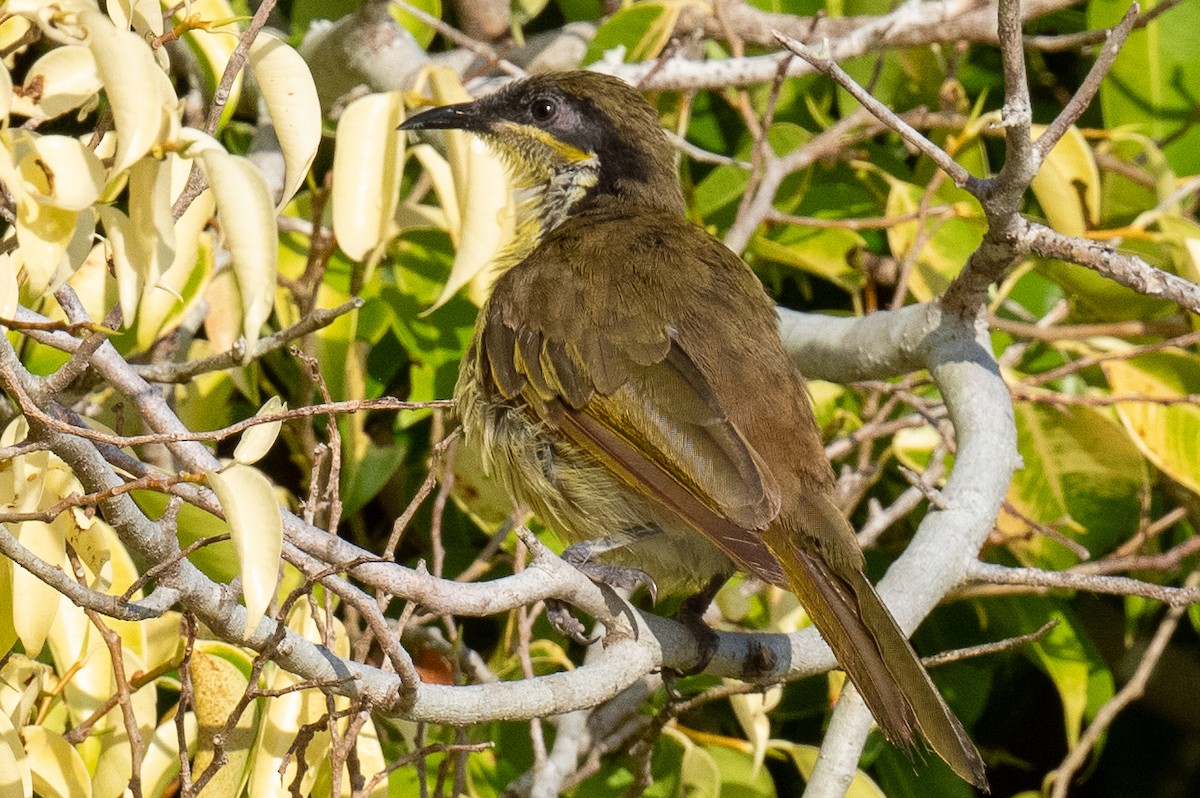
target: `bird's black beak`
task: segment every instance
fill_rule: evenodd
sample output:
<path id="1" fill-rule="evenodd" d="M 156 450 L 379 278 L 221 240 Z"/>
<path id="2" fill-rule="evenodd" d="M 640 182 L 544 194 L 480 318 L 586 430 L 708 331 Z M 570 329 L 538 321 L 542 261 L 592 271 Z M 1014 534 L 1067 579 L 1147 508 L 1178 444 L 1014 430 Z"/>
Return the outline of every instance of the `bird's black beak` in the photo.
<path id="1" fill-rule="evenodd" d="M 479 112 L 478 103 L 473 102 L 437 107 L 420 113 L 408 119 L 398 126 L 398 130 L 410 131 L 438 129 L 447 129 L 477 132 L 485 132 L 489 127 L 487 122 Z"/>

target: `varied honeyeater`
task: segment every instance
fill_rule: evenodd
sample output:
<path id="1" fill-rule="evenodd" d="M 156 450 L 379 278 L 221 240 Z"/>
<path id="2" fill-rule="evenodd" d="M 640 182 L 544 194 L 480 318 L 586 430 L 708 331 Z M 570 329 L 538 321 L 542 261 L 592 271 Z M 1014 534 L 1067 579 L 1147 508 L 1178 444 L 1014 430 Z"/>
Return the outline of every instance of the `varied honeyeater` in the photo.
<path id="1" fill-rule="evenodd" d="M 664 592 L 697 594 L 739 570 L 795 592 L 890 741 L 912 751 L 921 738 L 963 778 L 986 790 L 986 776 L 978 753 L 863 572 L 863 557 L 851 528 L 831 499 L 834 482 L 801 375 L 784 351 L 772 302 L 745 261 L 687 219 L 672 148 L 653 108 L 636 90 L 617 79 L 585 71 L 527 77 L 477 101 L 427 110 L 405 121 L 402 130 L 459 129 L 481 136 L 511 167 L 521 199 L 515 242 L 497 261 L 499 275 L 482 309 L 457 382 L 456 399 L 466 436 L 519 503 L 572 542 L 575 561 L 643 572 Z"/>

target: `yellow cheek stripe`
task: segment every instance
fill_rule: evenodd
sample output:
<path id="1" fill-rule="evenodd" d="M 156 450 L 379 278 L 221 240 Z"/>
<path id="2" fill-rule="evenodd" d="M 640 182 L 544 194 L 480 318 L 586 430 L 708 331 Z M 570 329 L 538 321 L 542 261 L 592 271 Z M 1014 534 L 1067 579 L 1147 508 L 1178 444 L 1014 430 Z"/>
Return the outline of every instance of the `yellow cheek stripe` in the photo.
<path id="1" fill-rule="evenodd" d="M 511 122 L 503 122 L 495 127 L 504 128 L 506 133 L 536 140 L 550 149 L 567 163 L 577 163 L 595 159 L 595 154 L 580 149 L 556 138 L 542 129 L 529 125 L 523 125 Z"/>

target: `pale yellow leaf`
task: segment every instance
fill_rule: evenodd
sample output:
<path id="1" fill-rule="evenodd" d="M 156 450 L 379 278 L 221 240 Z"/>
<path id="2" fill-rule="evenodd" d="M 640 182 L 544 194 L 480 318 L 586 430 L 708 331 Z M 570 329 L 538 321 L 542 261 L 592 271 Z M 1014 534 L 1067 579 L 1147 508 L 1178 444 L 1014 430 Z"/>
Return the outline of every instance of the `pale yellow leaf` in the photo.
<path id="1" fill-rule="evenodd" d="M 47 635 L 59 612 L 61 596 L 56 590 L 14 562 L 13 581 L 13 625 L 28 655 L 35 656 L 41 651 Z M 18 524 L 6 524 L 14 535 L 31 554 L 54 567 L 62 567 L 65 550 L 65 539 L 54 528 L 42 521 L 25 521 Z"/>
<path id="2" fill-rule="evenodd" d="M 200 162 L 213 192 L 224 238 L 229 251 L 242 302 L 242 331 L 248 343 L 255 342 L 273 307 L 278 251 L 275 208 L 265 181 L 255 166 L 245 158 L 231 155 L 219 148 L 209 148 L 200 153 Z"/>
<path id="3" fill-rule="evenodd" d="M 239 699 L 244 693 L 248 683 L 241 669 L 224 657 L 216 655 L 222 648 L 211 646 L 197 646 L 190 663 L 190 672 L 193 685 L 193 702 L 197 723 L 196 752 L 192 767 L 193 777 L 198 776 L 212 763 L 215 755 L 215 737 L 222 732 L 227 720 L 235 710 Z M 225 741 L 225 751 L 229 759 L 200 794 L 206 798 L 224 798 L 239 794 L 239 788 L 254 738 L 255 716 L 255 705 L 252 701 L 239 717 Z"/>
<path id="4" fill-rule="evenodd" d="M 136 249 L 132 239 L 131 223 L 127 216 L 118 209 L 108 206 L 103 206 L 98 209 L 101 221 L 104 227 L 118 290 L 118 295 L 123 318 L 126 326 L 132 325 L 144 284 L 144 276 L 138 269 L 145 264 L 136 256 Z"/>
<path id="5" fill-rule="evenodd" d="M 58 135 L 37 136 L 17 130 L 14 134 L 14 153 L 24 192 L 39 203 L 70 211 L 79 211 L 92 205 L 99 197 L 104 185 L 104 169 L 98 158 L 77 139 Z"/>
<path id="6" fill-rule="evenodd" d="M 126 793 L 132 772 L 132 749 L 127 729 L 122 719 L 120 707 L 114 707 L 104 718 L 111 723 L 111 728 L 104 734 L 98 736 L 99 750 L 92 775 L 93 798 L 119 798 Z M 130 696 L 130 702 L 142 744 L 150 738 L 155 728 L 157 691 L 153 683 L 142 686 Z M 124 666 L 127 674 L 145 671 L 145 663 L 126 647 L 123 651 Z M 115 680 L 109 687 L 110 695 L 115 691 Z"/>
<path id="7" fill-rule="evenodd" d="M 12 113 L 43 121 L 52 119 L 82 107 L 93 104 L 102 86 L 94 55 L 88 47 L 80 45 L 66 45 L 52 49 L 38 59 L 25 75 L 22 91 L 15 93 L 12 99 Z"/>
<path id="8" fill-rule="evenodd" d="M 1186 401 L 1164 402 L 1129 401 L 1116 404 L 1118 416 L 1136 446 L 1159 469 L 1194 492 L 1200 493 L 1200 452 L 1195 444 L 1200 433 L 1200 407 Z M 1126 360 L 1115 359 L 1104 362 L 1102 367 L 1114 394 L 1123 396 L 1142 395 L 1151 398 L 1177 400 L 1200 392 L 1200 358 L 1183 350 L 1171 349 L 1142 355 Z"/>
<path id="9" fill-rule="evenodd" d="M 322 117 L 316 88 L 306 63 L 294 49 L 273 36 L 261 33 L 250 47 L 250 64 L 267 108 L 284 157 L 285 169 L 284 191 L 277 205 L 279 209 L 288 203 L 302 183 L 315 157 L 322 135 Z"/>
<path id="10" fill-rule="evenodd" d="M 763 763 L 770 738 L 771 725 L 768 715 L 778 704 L 782 694 L 781 689 L 777 684 L 762 693 L 749 693 L 730 695 L 730 703 L 739 724 L 751 745 L 753 754 L 753 772 L 757 773 Z"/>
<path id="11" fill-rule="evenodd" d="M 241 327 L 240 298 L 235 280 L 230 270 L 221 270 L 214 275 L 207 288 L 205 296 L 211 309 L 205 318 L 204 325 L 205 332 L 214 354 L 228 351 L 239 340 Z"/>
<path id="12" fill-rule="evenodd" d="M 457 196 L 461 204 L 462 228 L 456 233 L 457 245 L 454 264 L 441 294 L 429 310 L 441 306 L 467 284 L 472 284 L 485 273 L 497 255 L 512 238 L 515 218 L 507 169 L 497 155 L 477 136 L 466 140 L 465 172 L 455 177 L 459 187 Z M 477 304 L 482 304 L 489 281 L 483 280 L 472 298 Z"/>
<path id="13" fill-rule="evenodd" d="M 161 70 L 148 44 L 138 34 L 119 29 L 102 13 L 91 10 L 82 12 L 80 19 L 90 34 L 88 44 L 94 56 L 99 73 L 111 106 L 117 135 L 116 156 L 109 175 L 118 175 L 148 152 L 164 129 L 164 103 L 174 103 L 174 94 L 169 99 L 162 94 Z"/>
<path id="14" fill-rule="evenodd" d="M 279 504 L 271 484 L 264 475 L 252 466 L 234 463 L 221 470 L 206 472 L 208 482 L 218 497 L 236 547 L 246 607 L 245 634 L 250 635 L 264 615 L 275 594 L 281 559 L 282 535 L 282 518 Z"/>
<path id="15" fill-rule="evenodd" d="M 443 177 L 430 172 L 441 205 L 446 211 L 449 235 L 456 248 L 455 262 L 441 294 L 428 310 L 436 309 L 469 283 L 472 288 L 472 301 L 481 304 L 491 283 L 489 266 L 513 235 L 515 214 L 508 172 L 501 159 L 477 136 L 461 131 L 442 131 L 445 155 L 453 182 L 452 192 Z M 468 101 L 472 99 L 453 70 L 443 67 L 431 67 L 421 75 L 428 83 L 428 91 L 435 103 L 440 105 Z"/>
<path id="16" fill-rule="evenodd" d="M 0 711 L 0 798 L 32 798 L 32 775 L 21 739 L 7 714 Z"/>
<path id="17" fill-rule="evenodd" d="M 33 788 L 41 798 L 92 798 L 92 789 L 90 775 L 79 753 L 61 736 L 41 726 L 26 726 L 21 731 L 32 776 Z"/>
<path id="18" fill-rule="evenodd" d="M 287 795 L 287 786 L 296 778 L 297 764 L 293 747 L 300 729 L 319 720 L 326 712 L 325 697 L 317 690 L 304 690 L 287 693 L 270 700 L 266 706 L 255 747 L 255 755 L 247 789 L 248 795 Z M 313 619 L 308 602 L 298 602 L 288 617 L 288 628 L 315 642 L 322 642 L 321 631 Z M 308 762 L 322 761 L 328 754 L 330 739 L 326 731 L 322 730 L 312 736 L 304 750 L 304 757 Z M 271 689 L 282 690 L 299 683 L 300 678 L 280 668 L 274 668 L 268 683 Z M 317 768 L 309 768 L 301 777 L 300 794 L 308 795 L 318 775 Z M 282 775 L 279 770 L 286 760 L 287 766 Z M 364 775 L 372 772 L 364 767 Z"/>
<path id="19" fill-rule="evenodd" d="M 27 34 L 33 26 L 32 21 L 25 17 L 19 16 L 15 14 L 0 21 L 0 50 L 13 53 L 24 52 L 28 47 Z M 12 2 L 5 4 L 5 11 L 13 12 Z"/>
<path id="20" fill-rule="evenodd" d="M 128 177 L 130 230 L 138 257 L 142 262 L 140 270 L 145 286 L 156 285 L 161 274 L 173 262 L 175 253 L 175 220 L 171 212 L 172 197 L 172 162 L 165 159 L 141 158 L 130 167 Z"/>
<path id="21" fill-rule="evenodd" d="M 37 298 L 52 290 L 62 276 L 69 273 L 69 261 L 67 251 L 75 236 L 79 214 L 39 203 L 26 195 L 18 199 L 17 216 L 17 235 L 19 250 L 12 255 L 19 260 L 25 271 L 27 292 Z"/>
<path id="22" fill-rule="evenodd" d="M 0 60 L 0 119 L 7 119 L 10 113 L 14 99 L 13 92 L 13 87 L 11 75 L 6 65 Z"/>
<path id="23" fill-rule="evenodd" d="M 0 257 L 0 318 L 9 319 L 14 318 L 16 308 L 19 302 L 19 289 L 16 271 L 13 266 L 12 257 L 7 253 L 2 253 Z"/>
<path id="24" fill-rule="evenodd" d="M 166 795 L 168 786 L 178 777 L 180 771 L 179 752 L 179 737 L 174 717 L 169 717 L 158 726 L 145 748 L 141 771 L 143 794 L 149 796 L 159 796 Z M 189 744 L 195 741 L 197 733 L 197 725 L 195 715 L 189 711 L 184 718 L 184 732 L 185 742 Z"/>
<path id="25" fill-rule="evenodd" d="M 267 453 L 277 438 L 282 425 L 282 420 L 252 426 L 244 432 L 232 458 L 237 462 L 248 465 L 256 462 Z M 256 417 L 287 411 L 287 404 L 277 396 L 271 396 L 256 414 Z"/>
<path id="26" fill-rule="evenodd" d="M 9 651 L 19 638 L 13 622 L 14 602 L 13 570 L 16 566 L 8 558 L 0 557 L 0 650 Z M 0 696 L 4 690 L 0 686 Z"/>
<path id="27" fill-rule="evenodd" d="M 1101 203 L 1101 181 L 1092 151 L 1081 131 L 1072 126 L 1046 157 L 1031 184 L 1031 188 L 1051 227 L 1062 234 L 1073 236 L 1083 236 L 1091 226 L 1097 225 Z M 1034 125 L 1031 129 L 1032 136 L 1040 136 L 1046 126 Z"/>
<path id="28" fill-rule="evenodd" d="M 239 42 L 241 32 L 236 21 L 237 14 L 226 0 L 191 0 L 184 8 L 188 17 L 192 15 L 209 24 L 206 27 L 190 30 L 183 35 L 182 39 L 192 50 L 197 68 L 201 75 L 205 92 L 211 97 L 222 77 Z M 230 89 L 230 93 L 218 123 L 218 130 L 222 129 L 240 102 L 244 71 L 239 70 Z M 219 26 L 210 23 L 224 22 Z"/>
<path id="29" fill-rule="evenodd" d="M 396 129 L 404 119 L 403 104 L 399 93 L 368 94 L 347 106 L 338 123 L 333 168 L 332 212 L 334 230 L 339 246 L 353 260 L 366 260 L 390 235 L 397 204 L 404 159 L 404 134 Z"/>

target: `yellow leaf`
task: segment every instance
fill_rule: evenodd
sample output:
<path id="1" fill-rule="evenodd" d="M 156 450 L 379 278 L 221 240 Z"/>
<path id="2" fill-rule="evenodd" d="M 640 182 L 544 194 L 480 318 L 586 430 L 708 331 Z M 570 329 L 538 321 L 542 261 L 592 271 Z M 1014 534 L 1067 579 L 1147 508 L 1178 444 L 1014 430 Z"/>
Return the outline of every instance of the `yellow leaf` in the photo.
<path id="1" fill-rule="evenodd" d="M 31 772 L 34 791 L 43 798 L 92 798 L 92 787 L 90 775 L 79 753 L 59 735 L 40 726 L 26 726 L 21 731 Z"/>
<path id="2" fill-rule="evenodd" d="M 247 678 L 237 666 L 221 656 L 211 654 L 197 646 L 192 656 L 190 668 L 194 697 L 194 709 L 198 723 L 196 752 L 192 767 L 193 778 L 197 777 L 213 762 L 215 755 L 215 739 L 235 709 L 248 684 Z M 239 794 L 243 772 L 249 756 L 254 737 L 255 706 L 252 701 L 239 717 L 225 741 L 226 763 L 206 786 L 200 795 L 209 798 L 222 798 Z"/>
<path id="3" fill-rule="evenodd" d="M 339 246 L 353 260 L 367 260 L 393 233 L 393 223 L 403 169 L 405 134 L 396 129 L 405 117 L 400 93 L 370 94 L 356 100 L 347 107 L 338 122 L 333 169 L 332 209 L 334 230 Z"/>
<path id="4" fill-rule="evenodd" d="M 250 64 L 268 110 L 285 161 L 285 179 L 283 191 L 277 209 L 287 204 L 303 181 L 315 157 L 322 135 L 322 122 L 320 105 L 313 79 L 305 62 L 294 49 L 273 36 L 261 33 L 250 47 Z"/>
<path id="5" fill-rule="evenodd" d="M 159 138 L 163 128 L 165 103 L 175 103 L 175 96 L 163 97 L 162 73 L 148 44 L 138 34 L 116 28 L 105 14 L 89 10 L 79 16 L 89 34 L 88 45 L 94 55 L 97 68 L 111 106 L 117 135 L 116 154 L 109 175 L 117 175 L 141 158 Z"/>
<path id="6" fill-rule="evenodd" d="M 0 712 L 0 798 L 31 798 L 33 789 L 31 773 L 24 746 L 7 713 Z"/>
<path id="7" fill-rule="evenodd" d="M 1097 224 L 1101 201 L 1101 186 L 1099 174 L 1091 149 L 1080 130 L 1072 126 L 1046 157 L 1031 184 L 1031 188 L 1052 228 L 1065 235 L 1083 236 L 1089 228 Z M 1033 135 L 1040 136 L 1046 126 L 1034 125 L 1031 131 Z"/>
<path id="8" fill-rule="evenodd" d="M 80 45 L 66 45 L 51 50 L 37 60 L 26 74 L 22 91 L 12 97 L 12 112 L 41 121 L 52 119 L 84 106 L 94 103 L 102 85 L 94 56 L 88 47 Z"/>
<path id="9" fill-rule="evenodd" d="M 272 486 L 263 474 L 251 466 L 235 463 L 219 471 L 208 471 L 206 476 L 220 503 L 237 550 L 246 612 L 245 634 L 250 635 L 263 617 L 275 593 L 281 560 L 282 530 L 281 511 Z"/>
<path id="10" fill-rule="evenodd" d="M 282 420 L 252 426 L 244 432 L 232 458 L 237 462 L 248 465 L 256 462 L 264 456 L 275 442 L 282 425 Z M 279 413 L 287 410 L 287 404 L 277 396 L 271 396 L 255 415 L 257 417 Z"/>

